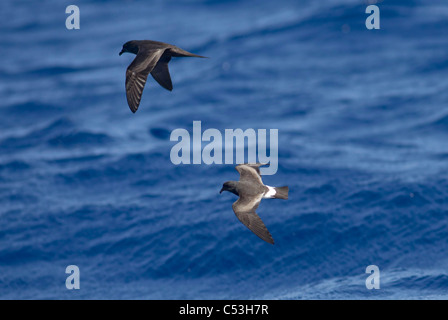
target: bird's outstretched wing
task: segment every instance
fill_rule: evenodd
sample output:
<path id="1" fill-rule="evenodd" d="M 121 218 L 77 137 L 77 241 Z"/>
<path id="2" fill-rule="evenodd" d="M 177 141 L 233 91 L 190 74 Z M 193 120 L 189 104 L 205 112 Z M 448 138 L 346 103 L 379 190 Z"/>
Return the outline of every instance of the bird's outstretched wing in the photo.
<path id="1" fill-rule="evenodd" d="M 159 49 L 150 49 L 140 48 L 138 54 L 130 65 L 127 69 L 126 74 L 126 91 L 127 101 L 130 108 L 133 113 L 135 113 L 139 106 L 142 94 L 147 78 L 149 74 L 154 68 L 166 49 L 165 48 Z"/>
<path id="2" fill-rule="evenodd" d="M 263 195 L 263 194 L 258 195 L 260 196 L 255 197 L 241 196 L 232 206 L 234 212 L 238 219 L 247 227 L 254 233 L 263 240 L 274 245 L 274 241 L 272 237 L 267 228 L 261 219 L 255 211 L 258 207 Z"/>
<path id="3" fill-rule="evenodd" d="M 258 164 L 242 164 L 235 166 L 236 170 L 240 173 L 240 181 L 249 181 L 263 184 L 260 173 L 259 167 L 267 164 L 256 163 Z"/>
<path id="4" fill-rule="evenodd" d="M 151 74 L 156 81 L 164 88 L 170 91 L 172 91 L 173 87 L 168 67 L 168 64 L 171 59 L 171 55 L 165 51 L 165 52 L 160 58 L 155 66 L 151 72 Z"/>

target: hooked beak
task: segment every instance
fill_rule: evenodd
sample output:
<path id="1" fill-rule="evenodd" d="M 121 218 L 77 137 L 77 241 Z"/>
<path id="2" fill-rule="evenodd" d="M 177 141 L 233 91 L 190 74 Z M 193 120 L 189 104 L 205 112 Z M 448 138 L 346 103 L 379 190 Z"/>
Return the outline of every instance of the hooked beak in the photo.
<path id="1" fill-rule="evenodd" d="M 120 57 L 125 51 L 122 49 L 119 54 Z"/>
<path id="2" fill-rule="evenodd" d="M 225 191 L 223 187 L 220 191 L 220 195 L 223 191 Z"/>

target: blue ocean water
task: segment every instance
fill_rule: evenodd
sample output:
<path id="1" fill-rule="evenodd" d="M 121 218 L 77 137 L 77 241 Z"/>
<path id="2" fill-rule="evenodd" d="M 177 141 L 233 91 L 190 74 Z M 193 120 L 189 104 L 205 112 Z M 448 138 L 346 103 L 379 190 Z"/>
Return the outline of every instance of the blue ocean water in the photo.
<path id="1" fill-rule="evenodd" d="M 0 223 L 0 299 L 448 299 L 448 57 L 448 3 L 444 1 L 405 0 L 365 1 L 358 0 L 248 1 L 202 0 L 113 1 L 2 1 L 0 5 Z M 267 185 L 291 187 L 289 201 L 263 200 L 258 211 L 277 243 L 273 246 L 261 241 L 236 219 L 231 206 L 235 198 L 232 194 L 218 194 L 223 182 L 239 178 L 233 165 L 172 165 L 170 131 L 180 127 L 191 131 L 193 121 L 201 121 L 203 129 L 279 129 L 279 172 L 263 178 Z M 173 59 L 169 64 L 175 90 L 169 93 L 149 78 L 138 113 L 132 114 L 127 106 L 124 88 L 125 70 L 134 57 L 129 54 L 118 56 L 122 44 L 131 39 L 151 39 L 171 43 L 211 59 Z M 365 8 L 372 2 L 380 8 L 381 30 L 367 30 Z M 65 286 L 67 265 L 76 265 L 80 268 L 81 289 L 68 291 Z M 80 30 L 67 30 L 65 7 L 72 4 L 80 6 Z M 381 289 L 366 289 L 366 266 L 377 265 L 380 270 Z"/>

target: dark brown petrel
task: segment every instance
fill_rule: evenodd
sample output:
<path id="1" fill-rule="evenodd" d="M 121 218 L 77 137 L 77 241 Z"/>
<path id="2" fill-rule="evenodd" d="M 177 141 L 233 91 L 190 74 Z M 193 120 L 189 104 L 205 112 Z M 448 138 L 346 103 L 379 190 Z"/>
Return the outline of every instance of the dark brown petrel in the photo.
<path id="1" fill-rule="evenodd" d="M 229 191 L 240 197 L 237 201 L 233 203 L 232 207 L 234 212 L 239 220 L 254 233 L 263 240 L 274 245 L 274 241 L 271 235 L 261 219 L 255 212 L 263 198 L 267 198 L 288 199 L 289 188 L 287 186 L 281 187 L 272 187 L 264 185 L 261 178 L 259 167 L 266 164 L 241 164 L 235 167 L 240 174 L 240 181 L 228 181 L 224 183 L 220 193 L 224 191 Z"/>
<path id="2" fill-rule="evenodd" d="M 172 83 L 169 72 L 168 64 L 172 57 L 194 57 L 205 58 L 205 57 L 188 52 L 177 47 L 166 43 L 148 40 L 133 40 L 125 43 L 119 55 L 128 52 L 136 54 L 136 57 L 126 70 L 126 92 L 128 105 L 134 114 L 139 106 L 142 94 L 147 78 L 150 72 L 153 77 L 161 86 L 170 91 L 173 89 Z"/>

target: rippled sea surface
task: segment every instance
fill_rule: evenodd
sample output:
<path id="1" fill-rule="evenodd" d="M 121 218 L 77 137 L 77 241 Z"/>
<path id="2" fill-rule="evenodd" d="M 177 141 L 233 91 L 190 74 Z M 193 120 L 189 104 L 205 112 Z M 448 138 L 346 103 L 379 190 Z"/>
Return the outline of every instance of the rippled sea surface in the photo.
<path id="1" fill-rule="evenodd" d="M 381 30 L 367 30 L 365 26 L 367 2 L 354 0 L 288 1 L 161 0 L 157 1 L 3 1 L 0 5 L 0 288 L 0 299 L 447 299 L 448 295 L 448 7 L 447 1 L 387 0 L 377 3 L 381 13 Z M 232 211 L 233 194 L 218 194 L 223 181 L 239 179 L 233 165 L 174 165 L 170 160 L 170 132 L 178 127 L 192 131 L 193 121 L 202 121 L 202 129 L 278 129 L 279 165 L 277 174 L 263 177 L 265 184 L 290 186 L 289 201 L 263 200 L 258 211 L 277 243 L 273 246 L 260 240 L 239 222 Z M 133 39 L 151 39 L 171 43 L 211 59 L 173 59 L 169 64 L 175 90 L 169 93 L 149 78 L 138 113 L 132 114 L 127 106 L 124 87 L 125 71 L 134 55 L 118 55 L 124 42 Z M 65 8 L 72 3 L 80 7 L 80 30 L 67 30 Z M 81 290 L 66 290 L 67 265 L 78 265 L 81 275 Z M 381 289 L 366 290 L 366 266 L 379 266 Z"/>

